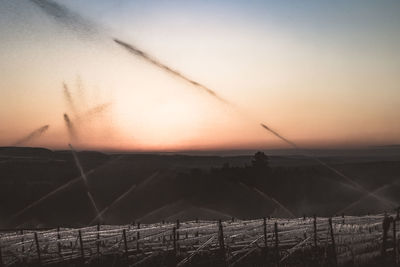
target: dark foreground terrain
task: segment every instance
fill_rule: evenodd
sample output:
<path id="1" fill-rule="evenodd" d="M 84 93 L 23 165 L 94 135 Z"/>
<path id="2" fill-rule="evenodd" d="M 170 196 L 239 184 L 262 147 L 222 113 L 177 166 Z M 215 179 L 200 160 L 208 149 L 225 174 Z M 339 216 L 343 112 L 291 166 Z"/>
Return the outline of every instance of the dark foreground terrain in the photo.
<path id="1" fill-rule="evenodd" d="M 391 211 L 400 205 L 400 149 L 396 147 L 351 152 L 329 151 L 318 156 L 318 160 L 300 155 L 265 155 L 231 156 L 204 156 L 194 155 L 106 153 L 84 151 L 78 152 L 75 160 L 71 151 L 53 151 L 41 148 L 2 147 L 0 151 L 0 228 L 70 227 L 81 227 L 96 223 L 121 224 L 136 222 L 151 223 L 166 221 L 204 219 L 210 220 L 235 218 L 244 219 L 261 218 L 265 216 L 286 217 L 300 217 L 304 215 L 332 216 L 336 214 L 356 215 Z"/>
<path id="2" fill-rule="evenodd" d="M 44 230 L 12 230 L 0 232 L 1 251 L 0 262 L 3 266 L 109 266 L 255 266 L 396 266 L 399 261 L 398 232 L 400 218 L 398 213 L 363 216 L 340 216 L 331 218 L 307 217 L 290 219 L 268 218 L 254 220 L 200 221 L 189 221 L 163 222 L 155 224 L 100 225 L 78 228 L 60 228 Z"/>

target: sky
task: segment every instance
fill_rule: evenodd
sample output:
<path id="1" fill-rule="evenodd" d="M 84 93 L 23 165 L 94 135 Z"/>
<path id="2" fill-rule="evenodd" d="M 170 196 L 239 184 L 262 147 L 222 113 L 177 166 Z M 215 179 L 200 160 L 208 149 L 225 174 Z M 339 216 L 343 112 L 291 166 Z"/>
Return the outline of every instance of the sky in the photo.
<path id="1" fill-rule="evenodd" d="M 123 150 L 163 151 L 222 149 L 275 148 L 287 148 L 288 144 L 261 127 L 261 122 L 301 147 L 351 147 L 400 144 L 400 30 L 400 1 L 311 1 L 129 1 L 71 0 L 67 1 L 35 0 L 0 0 L 0 146 L 18 145 L 54 148 L 67 148 L 69 143 L 79 148 Z M 215 92 L 220 99 L 191 83 L 155 64 L 154 60 Z M 138 49 L 154 59 L 153 63 L 117 44 L 115 38 Z"/>

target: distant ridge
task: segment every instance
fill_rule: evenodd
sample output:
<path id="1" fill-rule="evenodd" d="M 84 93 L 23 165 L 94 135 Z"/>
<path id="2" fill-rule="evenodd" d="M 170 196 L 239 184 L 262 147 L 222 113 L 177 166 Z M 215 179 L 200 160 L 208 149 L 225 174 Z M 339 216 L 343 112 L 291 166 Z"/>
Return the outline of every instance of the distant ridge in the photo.
<path id="1" fill-rule="evenodd" d="M 400 149 L 400 144 L 391 144 L 387 145 L 375 146 L 372 148 L 391 148 Z"/>
<path id="2" fill-rule="evenodd" d="M 155 150 L 130 150 L 132 151 L 125 150 L 95 149 L 90 149 L 86 148 L 80 149 L 78 147 L 77 151 L 84 152 L 97 152 L 106 154 L 141 155 L 176 155 L 199 156 L 204 157 L 208 156 L 213 157 L 222 157 L 226 156 L 235 157 L 245 157 L 254 155 L 258 151 L 262 151 L 270 156 L 288 156 L 303 157 L 301 149 L 297 150 L 289 148 L 287 149 L 266 149 L 260 148 L 248 149 L 244 149 L 196 150 L 159 151 Z M 307 152 L 319 157 L 342 156 L 363 156 L 367 157 L 372 156 L 391 155 L 394 153 L 400 155 L 400 144 L 390 144 L 388 145 L 373 146 L 354 148 L 318 148 L 308 149 Z M 0 153 L 5 150 L 10 151 L 37 151 L 44 150 L 52 152 L 69 151 L 69 148 L 57 149 L 42 147 L 33 147 L 7 146 L 1 147 L 0 145 Z"/>
<path id="3" fill-rule="evenodd" d="M 45 156 L 49 156 L 54 152 L 51 150 L 46 148 L 34 147 L 15 147 L 9 146 L 11 147 L 0 147 L 0 155 L 13 156 L 26 156 L 24 157 L 32 156 L 41 157 Z"/>

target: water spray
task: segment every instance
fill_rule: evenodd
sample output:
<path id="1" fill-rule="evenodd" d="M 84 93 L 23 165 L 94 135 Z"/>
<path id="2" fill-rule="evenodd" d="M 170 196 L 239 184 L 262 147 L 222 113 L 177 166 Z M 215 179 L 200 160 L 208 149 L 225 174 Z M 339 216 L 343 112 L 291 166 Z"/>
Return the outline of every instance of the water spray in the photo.
<path id="1" fill-rule="evenodd" d="M 63 90 L 65 99 L 72 112 L 73 112 L 76 117 L 78 113 L 74 102 L 70 91 L 66 83 L 64 81 L 63 86 Z"/>
<path id="2" fill-rule="evenodd" d="M 346 180 L 347 182 L 353 186 L 353 189 L 355 189 L 361 192 L 372 196 L 377 200 L 384 203 L 386 205 L 395 207 L 398 204 L 391 201 L 381 197 L 372 192 L 369 191 L 352 179 L 344 174 L 340 171 L 324 162 L 310 153 L 310 151 L 306 149 L 302 149 L 300 150 L 308 151 L 308 153 L 303 153 L 301 154 L 315 161 L 319 164 L 323 166 Z M 294 148 L 294 149 L 299 150 L 300 148 L 294 143 L 281 135 L 264 124 L 259 124 L 265 129 Z"/>
<path id="3" fill-rule="evenodd" d="M 172 75 L 181 79 L 200 89 L 213 97 L 217 99 L 225 104 L 231 105 L 231 103 L 220 96 L 213 90 L 207 87 L 200 83 L 189 78 L 178 71 L 173 69 L 157 60 L 145 52 L 132 45 L 118 39 L 113 39 L 115 43 L 116 43 L 125 49 L 132 54 L 141 58 Z"/>
<path id="4" fill-rule="evenodd" d="M 70 149 L 73 155 L 75 163 L 80 172 L 81 175 L 80 176 L 84 183 L 87 194 L 90 201 L 96 213 L 96 215 L 99 215 L 99 210 L 89 189 L 89 186 L 87 177 L 83 169 L 76 152 L 71 144 L 69 144 Z M 100 215 L 100 219 L 102 219 Z"/>
<path id="5" fill-rule="evenodd" d="M 79 116 L 79 120 L 89 120 L 96 116 L 98 116 L 105 112 L 106 111 L 111 107 L 112 103 L 108 102 L 110 103 L 104 103 L 96 106 L 88 110 L 81 115 Z"/>
<path id="6" fill-rule="evenodd" d="M 273 202 L 281 208 L 292 218 L 296 218 L 296 215 L 291 211 L 284 205 L 280 202 L 274 198 L 272 197 L 271 197 L 264 192 L 263 192 L 258 189 L 257 188 L 248 186 L 240 182 L 239 184 L 242 186 L 250 189 L 263 197 L 263 198 Z"/>
<path id="7" fill-rule="evenodd" d="M 82 175 L 80 175 L 62 185 L 43 196 L 37 200 L 33 202 L 14 214 L 10 216 L 9 220 L 10 222 L 28 211 L 37 206 L 54 195 L 65 190 L 73 185 L 78 183 L 78 182 L 82 181 Z M 86 172 L 85 171 L 85 176 L 86 178 L 90 175 L 94 173 L 96 170 L 120 159 L 123 156 L 120 156 L 116 158 L 109 161 Z"/>
<path id="8" fill-rule="evenodd" d="M 47 131 L 49 127 L 49 125 L 45 125 L 35 130 L 26 136 L 22 138 L 18 141 L 11 145 L 14 146 L 18 146 L 22 144 L 26 143 L 34 139 L 39 137 Z"/>
<path id="9" fill-rule="evenodd" d="M 137 187 L 141 187 L 145 184 L 146 184 L 151 180 L 156 177 L 159 173 L 158 171 L 148 177 L 138 186 L 135 184 L 132 185 L 128 190 L 124 192 L 117 198 L 113 201 L 107 206 L 103 209 L 93 218 L 89 224 L 90 225 L 97 221 L 99 219 L 107 212 L 114 207 L 121 201 L 133 192 Z"/>
<path id="10" fill-rule="evenodd" d="M 68 115 L 69 114 L 64 113 L 64 115 L 63 115 L 65 123 L 67 127 L 68 133 L 70 137 L 71 140 L 76 140 L 77 138 L 77 136 L 75 128 L 71 120 Z"/>
<path id="11" fill-rule="evenodd" d="M 365 199 L 368 197 L 372 196 L 372 198 L 374 194 L 377 194 L 395 185 L 399 186 L 400 185 L 398 181 L 392 182 L 394 183 L 384 185 L 363 196 L 359 199 L 343 208 L 337 212 L 335 213 L 340 214 L 353 207 L 360 203 Z M 392 205 L 387 206 L 390 208 L 395 208 L 400 205 L 397 204 L 399 203 L 392 202 Z"/>
<path id="12" fill-rule="evenodd" d="M 31 2 L 40 7 L 46 14 L 50 16 L 58 22 L 76 30 L 78 32 L 88 34 L 93 33 L 94 26 L 88 23 L 78 15 L 72 12 L 67 8 L 50 0 L 31 0 Z M 193 80 L 182 74 L 178 71 L 169 67 L 143 51 L 132 45 L 113 37 L 114 42 L 132 54 L 145 60 L 151 64 L 160 68 L 170 74 L 181 79 L 198 88 L 222 102 L 231 106 L 233 106 L 231 103 L 221 97 L 214 91 L 198 82 Z M 359 190 L 370 195 L 370 192 L 378 200 L 384 202 L 389 202 L 367 190 L 352 179 L 348 177 L 341 172 L 312 155 L 305 155 L 310 158 L 311 158 L 320 164 L 341 177 L 354 186 L 354 189 Z M 264 124 L 260 124 L 263 128 L 290 145 L 295 149 L 299 149 L 297 145 L 279 134 Z M 64 118 L 68 124 L 66 115 L 65 113 Z"/>
<path id="13" fill-rule="evenodd" d="M 93 36 L 98 32 L 95 25 L 78 14 L 70 10 L 66 7 L 54 1 L 48 0 L 31 0 L 29 1 L 38 7 L 47 15 L 57 22 L 67 26 L 69 28 L 80 35 L 82 37 Z"/>

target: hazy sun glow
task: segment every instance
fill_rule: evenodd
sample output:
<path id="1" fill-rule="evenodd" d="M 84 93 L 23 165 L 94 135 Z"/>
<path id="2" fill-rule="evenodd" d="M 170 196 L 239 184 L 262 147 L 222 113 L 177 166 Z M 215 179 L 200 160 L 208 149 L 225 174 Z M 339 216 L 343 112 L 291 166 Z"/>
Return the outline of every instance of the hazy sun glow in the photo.
<path id="1" fill-rule="evenodd" d="M 214 2 L 190 1 L 114 1 L 57 1 L 94 29 L 89 35 L 71 21 L 58 21 L 30 1 L 1 1 L 0 6 L 0 33 L 2 37 L 0 48 L 0 146 L 11 145 L 41 126 L 51 125 L 46 132 L 22 145 L 62 148 L 71 142 L 83 148 L 99 148 L 133 150 L 160 150 L 288 147 L 283 142 L 262 129 L 258 123 L 263 122 L 302 146 L 350 146 L 392 144 L 400 142 L 400 55 L 397 50 L 400 45 L 400 3 L 393 1 L 339 1 L 335 2 L 313 1 L 302 3 L 295 1 L 218 1 Z M 164 64 L 216 91 L 219 95 L 233 103 L 234 107 L 224 104 L 198 88 L 129 53 L 117 45 L 112 38 L 118 38 L 133 44 Z M 72 138 L 68 133 L 63 117 L 64 112 L 70 117 L 77 136 Z M 73 104 L 67 101 L 62 83 L 67 85 Z"/>

